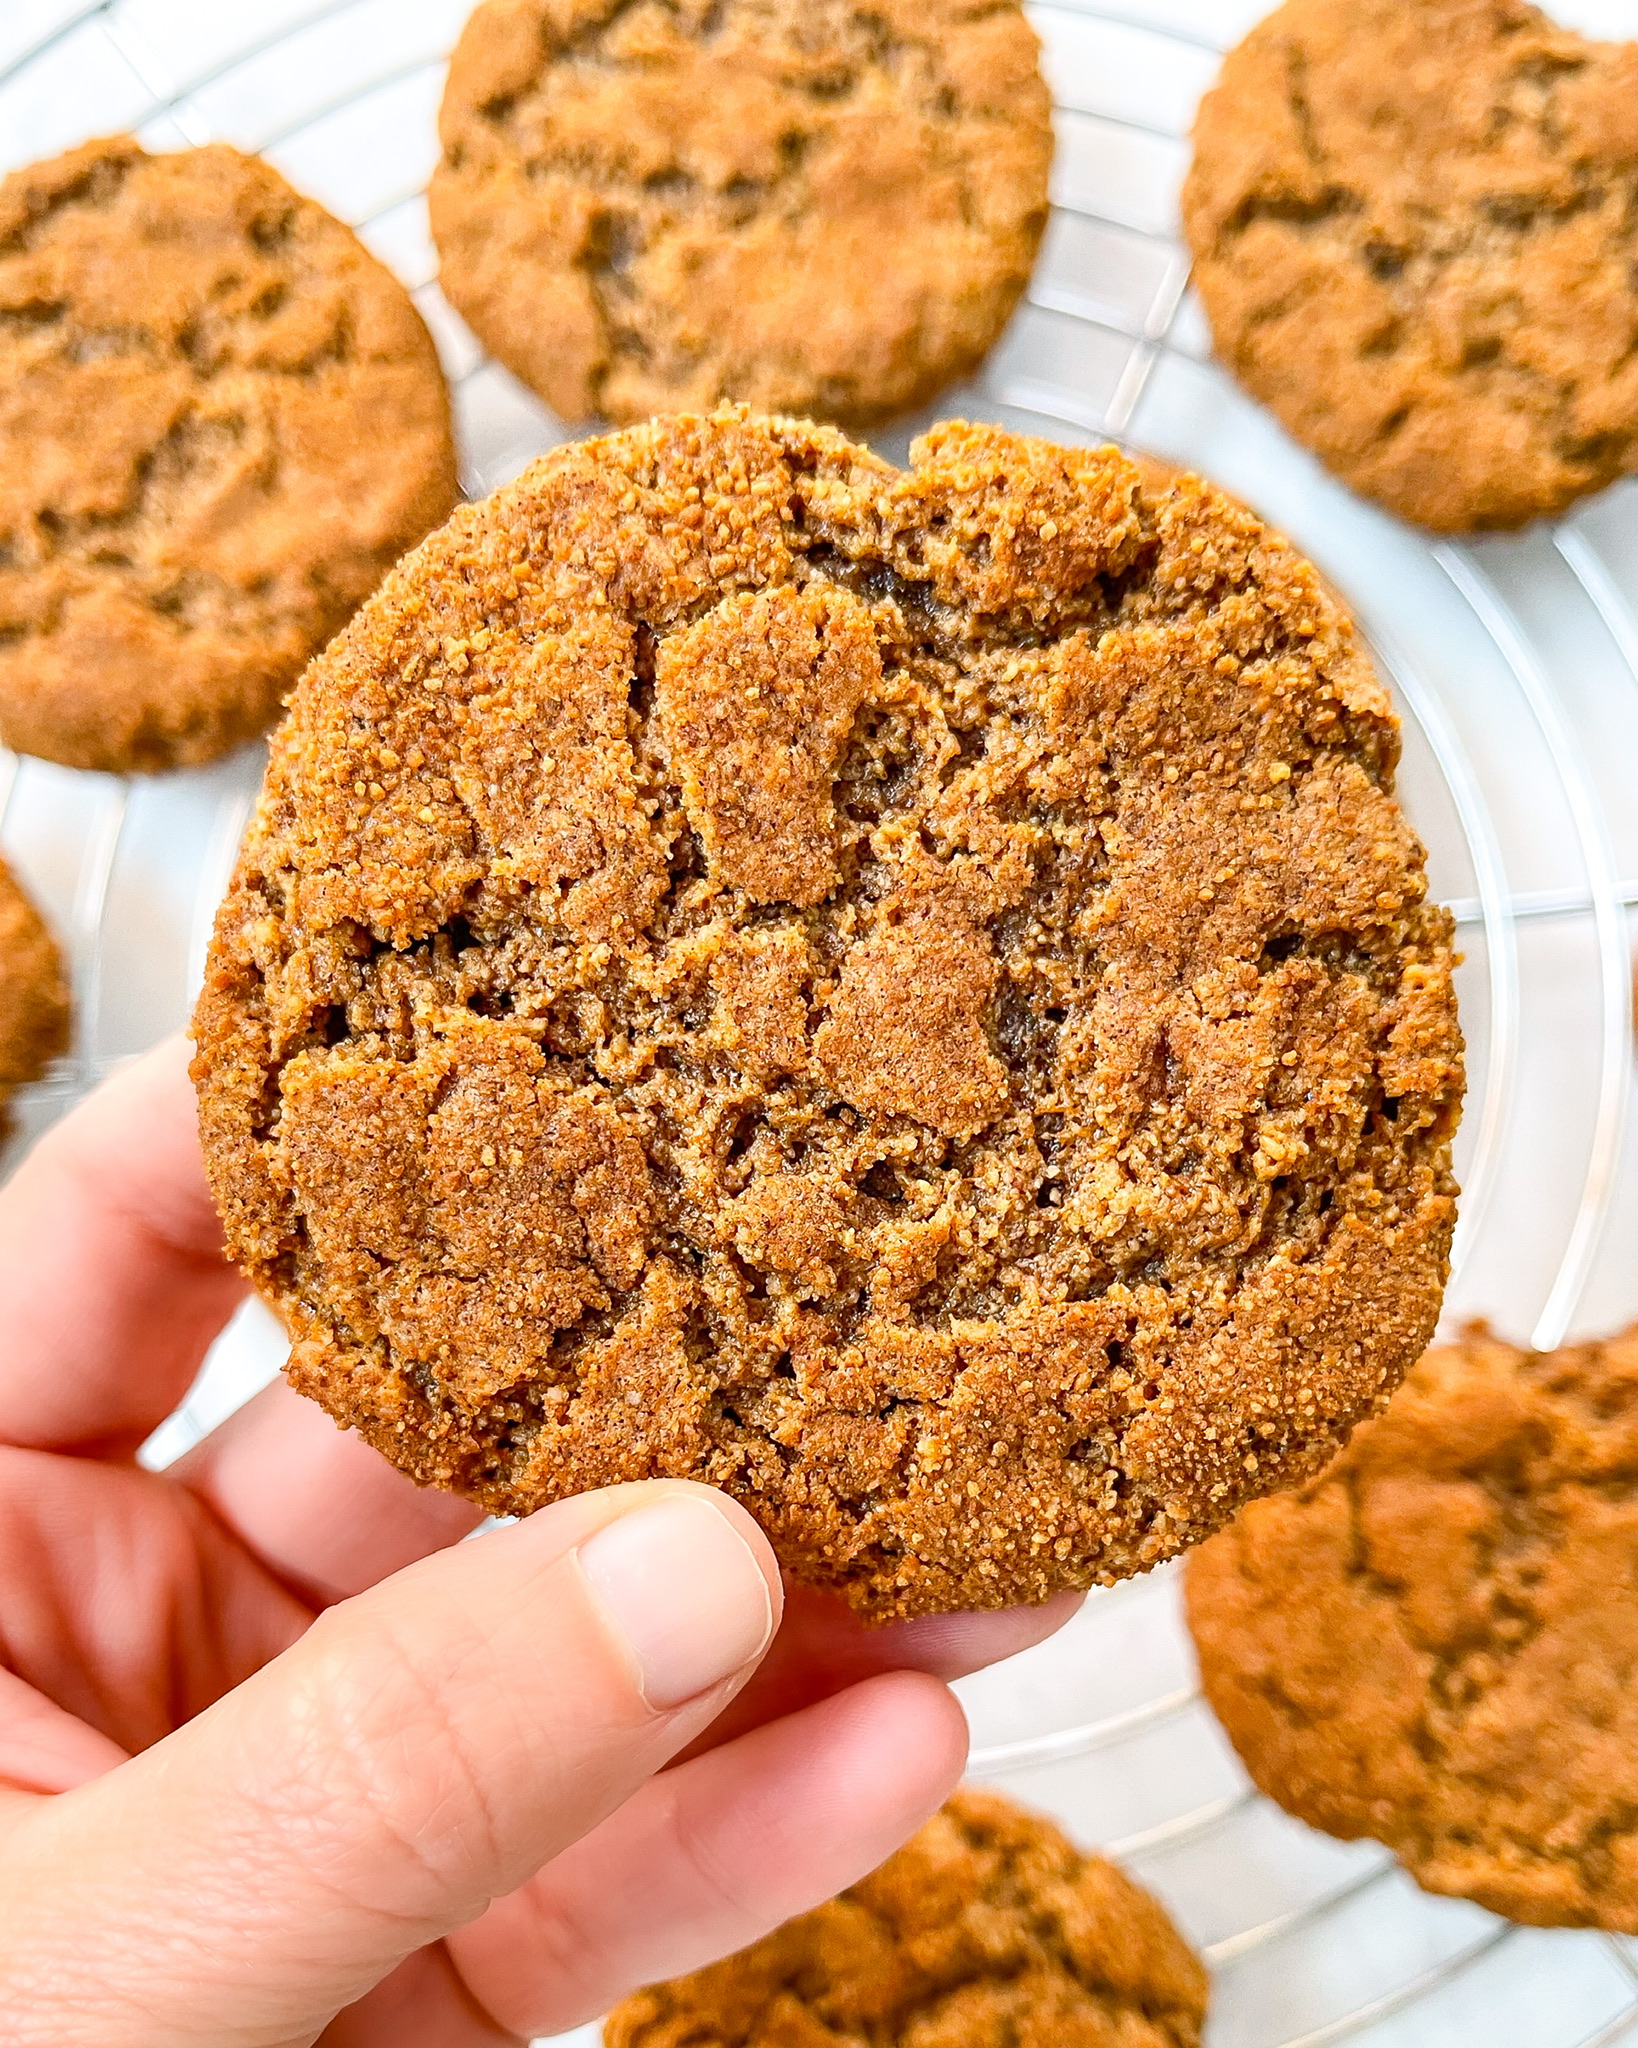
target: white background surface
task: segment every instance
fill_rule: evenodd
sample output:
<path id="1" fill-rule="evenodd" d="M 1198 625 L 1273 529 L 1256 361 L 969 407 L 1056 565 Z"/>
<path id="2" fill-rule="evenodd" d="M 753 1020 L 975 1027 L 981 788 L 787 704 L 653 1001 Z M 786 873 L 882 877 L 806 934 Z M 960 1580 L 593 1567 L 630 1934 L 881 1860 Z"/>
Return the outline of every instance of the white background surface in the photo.
<path id="1" fill-rule="evenodd" d="M 1516 1338 L 1609 1330 L 1638 1312 L 1638 1129 L 1631 1107 L 1629 925 L 1638 879 L 1638 483 L 1589 501 L 1558 528 L 1440 548 L 1344 492 L 1213 368 L 1174 232 L 1189 121 L 1221 51 L 1263 10 L 1258 0 L 1066 0 L 1034 9 L 1059 110 L 1054 218 L 1031 296 L 976 385 L 940 403 L 1070 441 L 1113 435 L 1212 474 L 1293 534 L 1355 606 L 1407 715 L 1404 797 L 1430 849 L 1436 893 L 1458 905 L 1467 957 L 1460 981 L 1473 1078 L 1459 1156 L 1467 1189 L 1448 1319 L 1485 1315 Z M 1057 1812 L 1082 1840 L 1114 1845 L 1215 1962 L 1212 2048 L 1311 2048 L 1342 2039 L 1376 2048 L 1614 2048 L 1638 1997 L 1638 1948 L 1592 1935 L 1515 1931 L 1468 1906 L 1422 1897 L 1373 1846 L 1330 1843 L 1256 1800 L 1200 1704 L 1168 1572 L 1100 1596 L 1058 1641 L 966 1685 L 980 1773 Z M 352 222 L 416 292 L 454 381 L 467 490 L 492 489 L 564 431 L 506 373 L 487 363 L 438 295 L 420 190 L 433 161 L 442 58 L 466 14 L 463 0 L 0 0 L 0 170 L 122 126 L 161 148 L 220 137 L 266 153 L 290 179 Z M 184 1022 L 213 909 L 257 785 L 258 749 L 211 769 L 130 783 L 0 756 L 0 838 L 71 949 L 80 1017 L 74 1055 L 22 1102 L 23 1144 L 108 1068 Z M 249 1310 L 224 1340 L 188 1404 L 150 1449 L 163 1462 L 277 1369 L 282 1344 L 266 1316 Z M 1638 36 L 1638 0 L 1580 0 L 1552 11 L 1593 33 Z"/>

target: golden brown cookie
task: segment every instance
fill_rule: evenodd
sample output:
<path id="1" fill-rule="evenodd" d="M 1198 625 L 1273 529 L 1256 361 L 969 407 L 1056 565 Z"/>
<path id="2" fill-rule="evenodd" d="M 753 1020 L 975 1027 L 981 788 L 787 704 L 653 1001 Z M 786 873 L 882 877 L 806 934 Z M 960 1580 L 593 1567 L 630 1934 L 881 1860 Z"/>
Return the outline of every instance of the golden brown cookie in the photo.
<path id="1" fill-rule="evenodd" d="M 585 1488 L 664 1472 L 716 1482 L 747 1502 L 792 1570 L 876 1616 L 1028 1600 L 1145 1568 L 1217 1527 L 1244 1499 L 1315 1472 L 1418 1355 L 1436 1319 L 1454 1210 L 1448 1151 L 1462 1083 L 1446 914 L 1426 901 L 1422 851 L 1391 797 L 1398 726 L 1349 624 L 1290 545 L 1196 477 L 1151 487 L 1114 448 L 1072 450 L 953 423 L 926 436 L 903 474 L 829 430 L 727 410 L 557 451 L 410 557 L 300 683 L 219 925 L 196 1023 L 205 1148 L 232 1249 L 292 1329 L 292 1379 L 417 1476 L 519 1511 Z"/>
<path id="2" fill-rule="evenodd" d="M 1081 1854 L 1051 1822 L 994 1793 L 966 1786 L 876 1873 L 725 1962 L 628 1998 L 604 2023 L 605 2048 L 1000 2048 L 1198 2048 L 1207 2002 L 1207 1973 L 1156 1900 L 1103 1858 Z"/>
<path id="3" fill-rule="evenodd" d="M 1221 355 L 1256 396 L 1350 485 L 1408 519 L 1441 531 L 1518 527 L 1638 468 L 1638 45 L 1587 42 L 1520 0 L 1287 0 L 1234 50 L 1200 109 L 1183 207 L 1197 280 Z"/>
<path id="4" fill-rule="evenodd" d="M 1259 1787 L 1298 1817 L 1341 1837 L 1372 1836 L 1388 1844 L 1427 1890 L 1464 1896 L 1527 1924 L 1638 1930 L 1638 1332 L 1545 1355 L 1523 1352 L 1477 1329 L 1418 1363 L 1382 1418 L 1363 1428 L 1331 1470 L 1302 1490 L 1257 1503 L 1189 1561 L 1186 1598 L 1207 1695 Z"/>
<path id="5" fill-rule="evenodd" d="M 840 0 L 643 0 L 613 9 L 602 0 L 484 0 L 455 51 L 440 120 L 444 154 L 429 195 L 444 290 L 487 347 L 565 418 L 626 421 L 730 399 L 859 426 L 912 409 L 978 366 L 1025 289 L 1045 222 L 1052 137 L 1036 39 L 1015 0 L 886 0 L 866 11 Z"/>
<path id="6" fill-rule="evenodd" d="M 14 1090 L 39 1078 L 51 1060 L 67 1049 L 70 1020 L 70 1000 L 59 951 L 36 910 L 5 862 L 0 860 L 0 1140 L 9 1130 L 8 1101 Z"/>
<path id="7" fill-rule="evenodd" d="M 300 667 L 338 628 L 401 552 L 447 515 L 457 497 L 448 398 L 431 340 L 403 288 L 336 219 L 294 192 L 269 166 L 223 145 L 153 157 L 117 138 L 17 172 L 0 183 L 0 741 L 76 767 L 142 771 L 207 760 L 266 728 Z"/>

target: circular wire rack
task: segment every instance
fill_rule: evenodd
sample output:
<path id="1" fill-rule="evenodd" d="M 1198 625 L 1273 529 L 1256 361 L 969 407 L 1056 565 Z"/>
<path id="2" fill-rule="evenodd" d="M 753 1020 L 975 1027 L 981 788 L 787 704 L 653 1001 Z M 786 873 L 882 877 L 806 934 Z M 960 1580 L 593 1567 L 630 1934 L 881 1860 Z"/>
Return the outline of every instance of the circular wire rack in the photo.
<path id="1" fill-rule="evenodd" d="M 1638 1122 L 1632 1114 L 1632 924 L 1638 879 L 1638 481 L 1601 494 L 1555 525 L 1471 543 L 1432 542 L 1349 496 L 1214 367 L 1176 224 L 1192 112 L 1223 51 L 1265 10 L 1260 0 L 1045 0 L 1031 9 L 1058 112 L 1052 219 L 1028 299 L 979 377 L 926 414 L 985 417 L 1069 443 L 1112 438 L 1212 475 L 1293 536 L 1351 603 L 1405 719 L 1401 791 L 1459 927 L 1471 1090 L 1458 1153 L 1464 1192 L 1446 1324 L 1479 1318 L 1540 1347 L 1619 1327 L 1638 1313 Z M 1163 1897 L 1214 1968 L 1211 2048 L 1610 2047 L 1638 2039 L 1638 1943 L 1596 1933 L 1532 1931 L 1418 1890 L 1380 1847 L 1315 1835 L 1255 1794 L 1201 1701 L 1171 1568 L 1097 1595 L 1057 1639 L 961 1686 L 975 1734 L 971 1770 L 1056 1813 L 1080 1840 L 1106 1847 Z M 479 348 L 439 295 L 424 205 L 443 70 L 466 0 L 8 0 L 0 10 L 0 171 L 122 127 L 158 149 L 221 139 L 261 153 L 355 228 L 406 282 L 437 340 L 455 396 L 465 491 L 481 496 L 566 435 L 560 423 Z M 18 1132 L 1 1167 L 107 1071 L 186 1021 L 211 922 L 260 781 L 260 748 L 203 770 L 123 781 L 0 754 L 0 840 L 66 938 L 78 1012 L 72 1053 L 18 1102 Z M 163 1465 L 277 1370 L 282 1343 L 267 1316 L 248 1308 L 219 1343 L 188 1400 L 144 1453 Z M 1560 0 L 1550 11 L 1592 33 L 1638 37 L 1638 0 Z M 901 459 L 920 420 L 880 438 Z"/>

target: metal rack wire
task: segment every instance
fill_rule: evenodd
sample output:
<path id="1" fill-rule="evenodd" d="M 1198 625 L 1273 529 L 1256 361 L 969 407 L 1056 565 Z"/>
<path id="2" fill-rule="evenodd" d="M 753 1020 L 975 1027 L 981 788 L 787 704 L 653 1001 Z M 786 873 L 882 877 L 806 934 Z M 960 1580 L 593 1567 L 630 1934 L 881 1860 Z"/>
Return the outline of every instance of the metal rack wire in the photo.
<path id="1" fill-rule="evenodd" d="M 1621 838 L 1600 768 L 1606 733 L 1589 734 L 1547 658 L 1550 637 L 1518 608 L 1552 586 L 1609 672 L 1612 729 L 1638 728 L 1638 574 L 1579 516 L 1560 524 L 1522 567 L 1510 553 L 1367 534 L 1423 592 L 1424 630 L 1403 631 L 1393 593 L 1351 566 L 1338 496 L 1286 450 L 1250 483 L 1222 477 L 1279 517 L 1259 487 L 1277 471 L 1291 529 L 1354 601 L 1448 812 L 1447 900 L 1477 953 L 1463 997 L 1475 1050 L 1454 1290 L 1474 1263 L 1476 1289 L 1495 1271 L 1486 1249 L 1511 1212 L 1519 1114 L 1540 1032 L 1524 951 L 1542 931 L 1571 933 L 1596 994 L 1579 1051 L 1590 1065 L 1576 1157 L 1564 1176 L 1558 1247 L 1529 1313 L 1536 1343 L 1560 1342 L 1607 1267 L 1606 1238 L 1632 1178 L 1630 910 L 1638 905 L 1638 840 Z M 118 121 L 162 144 L 225 138 L 271 155 L 346 217 L 399 268 L 438 337 L 455 394 L 468 492 L 491 489 L 563 431 L 479 351 L 439 297 L 419 196 L 433 148 L 430 127 L 393 162 L 350 180 L 347 154 L 396 96 L 429 113 L 464 0 L 265 0 L 226 25 L 198 0 L 21 0 L 15 22 L 0 21 L 0 135 L 15 109 L 13 159 L 35 156 Z M 1062 125 L 1053 222 L 1030 300 L 975 386 L 944 401 L 1063 439 L 1123 438 L 1213 469 L 1251 459 L 1223 428 L 1236 402 L 1210 371 L 1169 200 L 1192 95 L 1260 5 L 1251 0 L 1043 0 L 1035 8 Z M 1217 1747 L 1198 1796 L 1177 1803 L 1169 1781 L 1132 1825 L 1110 1825 L 1101 1837 L 1177 1903 L 1220 1976 L 1218 2040 L 1227 2048 L 1301 2048 L 1475 2038 L 1434 2017 L 1446 2000 L 1544 1939 L 1472 1911 L 1434 1941 L 1434 1902 L 1409 1899 L 1392 1859 L 1371 1847 L 1236 1926 L 1187 1907 L 1194 1876 L 1271 1813 Z M 204 777 L 146 784 L 74 777 L 72 851 L 47 877 L 72 957 L 80 1022 L 73 1055 L 30 1099 L 35 1129 L 135 1047 L 120 1013 L 117 888 L 166 838 L 188 798 L 165 1021 L 180 1022 L 201 970 L 209 921 L 254 797 L 260 761 L 251 753 Z M 1143 1745 L 1162 1742 L 1192 1770 L 1214 1740 L 1177 1635 L 1174 1574 L 1096 1597 L 1009 1722 L 976 1689 L 974 1771 L 1074 1807 L 1123 1780 L 1144 1781 Z M 1513 749 L 1537 755 L 1562 820 L 1552 862 L 1536 859 L 1496 790 L 1504 776 L 1484 721 L 1454 695 L 1443 647 L 1490 664 L 1512 710 Z M 1334 1943 L 1393 1898 L 1412 1932 L 1366 1990 L 1296 2019 L 1270 1959 L 1310 1941 Z M 1140 1698 L 1061 1723 L 1057 1706 L 1118 1626 L 1165 1650 L 1169 1675 Z M 1552 2048 L 1609 2048 L 1638 2032 L 1638 1961 L 1623 1940 L 1565 1936 L 1594 1943 L 1610 1974 L 1608 2008 Z M 109 78 L 110 111 L 50 104 L 54 76 Z M 0 755 L 0 831 L 8 830 L 29 779 L 61 774 Z M 270 113 L 257 86 L 310 50 L 294 102 Z M 1567 1967 L 1550 1946 L 1529 1966 L 1544 1985 Z M 51 812 L 56 783 L 31 796 L 31 817 Z M 1205 432 L 1189 393 L 1210 388 Z"/>

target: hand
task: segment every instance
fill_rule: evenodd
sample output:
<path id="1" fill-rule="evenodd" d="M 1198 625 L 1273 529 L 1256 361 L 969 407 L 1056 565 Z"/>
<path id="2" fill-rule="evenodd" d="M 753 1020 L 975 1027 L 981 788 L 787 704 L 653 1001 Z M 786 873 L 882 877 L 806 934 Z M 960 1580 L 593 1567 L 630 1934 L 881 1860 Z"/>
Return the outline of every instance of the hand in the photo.
<path id="1" fill-rule="evenodd" d="M 469 1504 L 417 1488 L 281 1383 L 269 1388 L 164 1476 L 135 1464 L 138 1445 L 179 1400 L 244 1288 L 224 1263 L 200 1164 L 182 1047 L 171 1045 L 121 1073 L 45 1139 L 0 1196 L 0 2040 L 52 2048 L 274 2048 L 274 2044 L 474 2048 L 577 2025 L 635 1986 L 727 1954 L 854 1880 L 885 1857 L 946 1795 L 964 1763 L 965 1723 L 943 1680 L 1042 1638 L 1075 1606 L 925 1621 L 867 1634 L 833 1601 L 781 1585 L 767 1544 L 743 1509 L 705 1488 L 667 1481 L 584 1496 L 463 1544 L 478 1517 Z"/>

